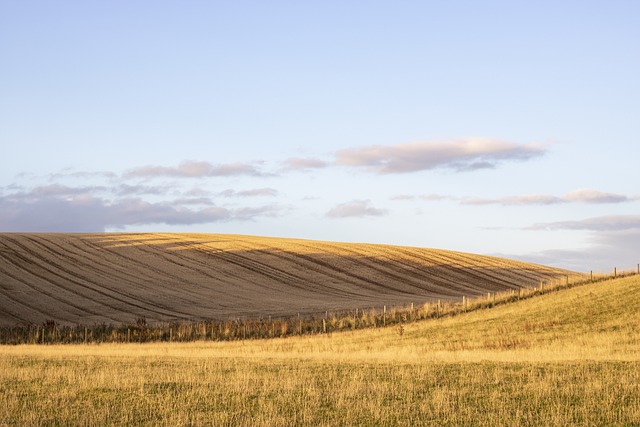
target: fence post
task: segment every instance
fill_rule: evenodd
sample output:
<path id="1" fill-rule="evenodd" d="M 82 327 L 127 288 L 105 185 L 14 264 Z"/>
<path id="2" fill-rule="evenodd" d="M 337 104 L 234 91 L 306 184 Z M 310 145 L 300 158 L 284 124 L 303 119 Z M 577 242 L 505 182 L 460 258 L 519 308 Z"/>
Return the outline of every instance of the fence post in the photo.
<path id="1" fill-rule="evenodd" d="M 614 267 L 614 277 L 618 276 L 617 275 L 617 269 L 618 268 Z"/>
<path id="2" fill-rule="evenodd" d="M 591 269 L 590 274 L 590 281 L 593 282 L 593 272 Z"/>
<path id="3" fill-rule="evenodd" d="M 324 319 L 322 319 L 323 329 L 323 333 L 327 334 L 326 333 L 326 320 Z"/>
<path id="4" fill-rule="evenodd" d="M 386 326 L 386 305 L 384 305 L 383 308 L 383 326 Z"/>

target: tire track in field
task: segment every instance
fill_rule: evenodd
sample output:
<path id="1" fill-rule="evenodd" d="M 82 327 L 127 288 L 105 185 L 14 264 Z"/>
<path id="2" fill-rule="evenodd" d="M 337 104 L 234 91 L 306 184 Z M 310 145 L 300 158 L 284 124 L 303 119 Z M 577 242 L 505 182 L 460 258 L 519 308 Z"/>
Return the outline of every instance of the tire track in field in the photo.
<path id="1" fill-rule="evenodd" d="M 401 250 L 387 250 L 382 248 L 377 254 L 384 256 L 390 264 L 397 263 L 404 265 L 406 269 L 413 270 L 413 276 L 418 281 L 426 284 L 424 290 L 432 293 L 439 289 L 442 297 L 449 298 L 460 297 L 462 291 L 468 288 L 468 284 L 469 278 L 466 272 L 450 268 L 446 265 L 438 264 L 433 257 L 411 257 L 406 256 L 409 252 L 404 252 Z M 421 260 L 422 262 L 411 261 L 411 259 Z M 401 253 L 404 257 L 398 257 Z"/>
<path id="2" fill-rule="evenodd" d="M 456 289 L 465 283 L 466 278 L 464 275 L 460 275 L 463 281 L 458 282 L 450 277 L 452 272 L 445 267 L 441 267 L 431 261 L 426 265 L 423 264 L 419 266 L 414 263 L 406 261 L 406 256 L 404 259 L 393 255 L 392 251 L 383 246 L 366 245 L 362 247 L 363 258 L 375 263 L 377 259 L 386 259 L 384 265 L 388 265 L 391 269 L 396 264 L 404 265 L 405 267 L 397 270 L 401 277 L 407 274 L 412 274 L 416 282 L 413 286 L 432 293 L 437 290 L 432 288 L 439 288 L 439 296 L 446 297 L 453 297 L 457 296 Z M 448 274 L 446 277 L 437 273 L 436 270 L 441 270 Z M 429 288 L 424 288 L 422 283 L 426 283 Z M 416 271 L 415 275 L 407 270 Z M 358 247 L 355 247 L 355 252 L 358 253 Z M 423 270 L 428 268 L 428 272 Z"/>
<path id="3" fill-rule="evenodd" d="M 179 254 L 175 250 L 167 249 L 158 249 L 156 245 L 147 245 L 141 244 L 135 246 L 137 250 L 152 255 L 156 255 L 160 257 L 165 261 L 186 269 L 198 271 L 198 272 L 221 285 L 215 290 L 222 289 L 227 295 L 237 299 L 237 288 L 232 292 L 223 287 L 225 283 L 220 281 L 220 278 L 210 274 L 211 264 L 194 260 L 194 258 Z M 251 282 L 256 288 L 247 288 L 248 290 L 255 291 L 261 288 L 278 291 L 282 291 L 281 287 L 276 287 L 268 285 L 263 282 L 252 280 L 241 274 L 234 275 L 226 273 L 238 286 L 238 281 Z M 258 270 L 249 268 L 245 262 L 236 262 L 226 259 L 224 261 L 232 264 L 243 269 L 246 269 L 254 273 L 258 276 L 258 280 L 263 276 L 269 276 Z M 294 286 L 279 279 L 274 281 L 279 285 Z M 195 267 L 194 264 L 200 264 L 204 269 Z M 220 260 L 220 254 L 216 253 L 216 260 Z M 202 288 L 202 284 L 198 282 L 197 286 Z M 185 247 L 189 248 L 189 242 L 187 242 Z M 182 262 L 176 261 L 175 259 L 181 260 Z M 301 285 L 299 288 L 304 289 Z"/>
<path id="4" fill-rule="evenodd" d="M 297 254 L 290 256 L 284 255 L 282 250 L 274 246 L 270 246 L 256 243 L 249 244 L 239 239 L 233 249 L 223 250 L 218 250 L 211 255 L 212 249 L 216 250 L 209 245 L 208 250 L 197 247 L 187 247 L 191 250 L 200 250 L 204 255 L 211 256 L 230 256 L 241 257 L 242 260 L 248 260 L 252 262 L 257 263 L 261 266 L 267 266 L 279 272 L 296 277 L 301 284 L 300 289 L 304 290 L 304 296 L 309 298 L 315 291 L 308 286 L 311 284 L 315 285 L 327 295 L 333 295 L 343 297 L 349 295 L 360 297 L 364 295 L 346 291 L 343 289 L 332 286 L 325 285 L 306 274 L 303 275 L 291 273 L 292 269 L 285 266 L 273 267 L 273 264 L 256 259 L 256 256 L 273 258 L 284 261 L 287 265 L 294 265 L 301 268 L 295 269 L 301 273 L 307 273 L 309 269 L 307 264 L 301 263 Z M 325 271 L 321 269 L 313 269 L 315 273 L 326 275 Z M 326 292 L 327 288 L 335 290 L 335 292 Z M 258 249 L 258 244 L 262 248 L 267 249 Z M 199 241 L 197 246 L 202 246 Z M 261 268 L 260 275 L 264 271 Z"/>
<path id="5" fill-rule="evenodd" d="M 46 241 L 48 245 L 57 248 L 57 253 L 64 252 L 66 258 L 72 258 L 69 254 L 73 255 L 73 264 L 77 266 L 81 266 L 86 270 L 92 271 L 96 273 L 98 277 L 105 279 L 106 282 L 114 282 L 119 281 L 131 285 L 135 285 L 136 291 L 146 291 L 151 293 L 152 295 L 160 290 L 165 294 L 171 295 L 172 301 L 178 300 L 182 302 L 193 304 L 199 298 L 189 299 L 184 298 L 184 293 L 172 286 L 161 286 L 152 280 L 159 280 L 151 277 L 143 271 L 138 274 L 128 273 L 126 267 L 103 261 L 104 257 L 97 256 L 91 256 L 91 251 L 82 250 L 74 238 L 64 239 L 65 247 L 52 240 L 42 237 L 42 240 Z M 168 310 L 174 310 L 165 304 L 156 303 L 155 306 Z M 96 280 L 92 280 L 98 285 L 108 288 L 109 287 Z M 126 268 L 115 268 L 116 266 Z M 70 248 L 76 249 L 74 252 Z"/>
<path id="6" fill-rule="evenodd" d="M 481 268 L 494 267 L 498 270 L 502 271 L 506 274 L 519 278 L 523 281 L 528 281 L 528 285 L 537 284 L 542 277 L 549 277 L 556 279 L 563 274 L 559 272 L 551 272 L 549 267 L 541 266 L 537 268 L 533 268 L 531 264 L 518 261 L 486 256 L 480 256 L 476 257 L 453 251 L 448 252 L 454 257 L 471 260 L 470 264 Z"/>
<path id="7" fill-rule="evenodd" d="M 38 234 L 24 233 L 5 235 L 0 234 L 0 306 L 9 304 L 11 311 L 4 310 L 0 322 L 16 321 L 14 314 L 26 321 L 46 313 L 67 319 L 74 316 L 104 318 L 109 315 L 117 323 L 144 315 L 151 321 L 245 316 L 285 315 L 391 304 L 402 304 L 412 300 L 457 299 L 463 295 L 482 294 L 488 290 L 518 288 L 544 277 L 564 277 L 562 270 L 540 267 L 531 264 L 455 252 L 383 245 L 345 244 L 294 239 L 263 238 L 248 236 L 193 234 Z M 10 248 L 19 255 L 7 255 L 13 263 L 4 261 L 2 247 Z"/>
<path id="8" fill-rule="evenodd" d="M 352 256 L 348 258 L 348 262 L 357 265 L 362 265 L 366 266 L 366 270 L 371 270 L 376 271 L 384 276 L 391 276 L 396 281 L 404 282 L 405 278 L 403 276 L 395 274 L 389 274 L 376 266 L 374 261 L 370 260 L 366 262 L 361 261 L 362 257 L 357 252 L 340 245 L 335 245 L 328 243 L 324 243 L 325 246 L 335 248 L 342 252 L 356 254 L 359 256 Z M 405 291 L 391 285 L 384 284 L 380 284 L 380 286 L 386 289 L 394 291 L 393 294 L 402 293 L 400 294 L 415 296 L 422 296 L 420 295 L 416 295 L 415 292 Z M 442 286 L 442 290 L 445 294 L 449 292 L 450 288 Z M 315 249 L 315 246 L 305 245 L 300 245 L 311 249 Z M 426 290 L 420 287 L 414 286 L 421 290 Z M 450 285 L 450 281 L 443 282 Z M 363 280 L 370 280 L 367 278 L 363 278 Z M 434 284 L 437 288 L 440 285 Z M 376 291 L 378 289 L 372 289 Z"/>
<path id="9" fill-rule="evenodd" d="M 81 314 L 76 314 L 77 317 L 91 315 L 105 317 L 102 313 L 90 310 L 80 303 L 61 298 L 57 292 L 47 290 L 47 286 L 35 286 L 30 284 L 30 281 L 23 279 L 8 272 L 4 273 L 38 294 L 42 294 L 66 307 L 71 307 L 77 310 Z M 21 259 L 24 263 L 18 263 L 10 257 L 2 256 L 7 262 L 15 267 L 19 271 L 24 271 L 28 277 L 32 276 L 45 285 L 51 285 L 57 288 L 61 288 L 71 296 L 77 299 L 79 295 L 64 288 L 51 281 L 47 277 L 37 273 L 31 269 L 27 269 L 24 264 L 38 266 L 33 261 L 22 254 L 14 251 L 14 257 Z M 29 307 L 36 312 L 40 312 L 44 314 L 41 307 L 29 305 L 23 302 L 23 304 Z M 83 296 L 80 296 L 81 299 L 85 299 L 90 303 L 95 303 L 94 299 L 87 298 Z M 63 311 L 67 312 L 68 308 Z"/>
<path id="10" fill-rule="evenodd" d="M 445 277 L 455 275 L 462 278 L 462 282 L 459 287 L 459 296 L 471 292 L 483 293 L 487 290 L 486 286 L 490 285 L 494 287 L 504 287 L 508 284 L 515 285 L 513 283 L 485 272 L 479 272 L 461 263 L 453 261 L 448 255 L 448 253 L 440 254 L 430 250 L 426 255 L 422 252 L 416 252 L 402 248 L 397 250 L 407 256 L 421 259 L 428 260 L 435 266 L 445 272 Z"/>
<path id="11" fill-rule="evenodd" d="M 334 280 L 345 280 L 342 276 L 346 276 L 356 280 L 356 282 L 347 282 L 353 285 L 374 292 L 374 294 L 366 294 L 366 296 L 379 295 L 380 288 L 395 291 L 391 294 L 395 294 L 416 295 L 412 292 L 408 292 L 388 285 L 372 277 L 358 274 L 353 271 L 363 270 L 353 265 L 363 265 L 356 257 L 345 257 L 341 255 L 337 255 L 338 251 L 333 252 L 327 249 L 328 245 L 323 241 L 322 244 L 312 245 L 296 242 L 297 247 L 309 249 L 315 256 L 295 252 L 290 249 L 282 249 L 282 252 L 291 254 L 290 257 L 298 257 L 306 260 L 309 262 L 322 266 L 328 271 L 333 271 L 339 276 L 333 275 Z M 342 261 L 340 265 L 334 261 Z M 388 277 L 388 274 L 383 274 L 384 278 Z M 370 267 L 364 270 L 371 270 Z M 374 287 L 370 286 L 373 283 Z M 320 259 L 322 257 L 327 259 Z"/>
<path id="12" fill-rule="evenodd" d="M 257 253 L 278 259 L 297 266 L 306 271 L 310 270 L 314 273 L 328 277 L 334 280 L 339 280 L 343 283 L 347 283 L 362 289 L 361 283 L 351 281 L 345 281 L 345 277 L 357 278 L 357 276 L 347 274 L 345 271 L 338 270 L 324 262 L 315 258 L 296 253 L 292 254 L 284 250 L 263 244 L 260 245 L 266 249 L 245 249 L 241 252 L 248 253 Z M 300 276 L 300 280 L 305 284 L 313 283 L 321 290 L 328 295 L 333 295 L 343 297 L 348 296 L 359 297 L 368 296 L 368 294 L 359 293 L 318 281 L 313 278 L 306 276 Z M 250 244 L 245 242 L 245 247 L 254 248 L 259 244 L 257 243 Z M 326 288 L 334 290 L 334 292 L 326 292 Z M 310 291 L 308 285 L 303 289 Z M 336 270 L 337 274 L 331 273 Z"/>
<path id="13" fill-rule="evenodd" d="M 130 266 L 137 266 L 142 272 L 150 275 L 149 271 L 168 280 L 172 284 L 169 286 L 184 285 L 190 285 L 192 288 L 179 287 L 181 292 L 185 292 L 194 297 L 196 301 L 202 301 L 202 297 L 211 297 L 211 295 L 205 295 L 201 292 L 196 292 L 191 288 L 203 289 L 202 283 L 186 279 L 185 277 L 176 275 L 139 260 L 134 257 L 127 256 L 119 251 L 88 240 L 89 239 L 83 239 L 84 242 L 98 252 L 106 252 L 115 257 L 124 260 Z M 220 294 L 234 295 L 224 290 L 216 288 L 214 290 Z M 164 261 L 180 266 L 184 266 L 169 259 L 163 258 Z M 144 253 L 145 251 L 139 247 L 141 245 L 134 245 L 135 249 Z"/>
<path id="14" fill-rule="evenodd" d="M 25 239 L 34 245 L 40 247 L 44 251 L 48 252 L 51 256 L 49 258 L 51 265 L 70 276 L 83 281 L 91 285 L 90 289 L 96 290 L 96 288 L 112 292 L 118 295 L 126 297 L 135 301 L 161 309 L 164 309 L 156 306 L 158 305 L 149 304 L 148 300 L 144 299 L 114 288 L 93 281 L 92 278 L 82 275 L 80 271 L 76 271 L 62 267 L 61 264 L 53 262 L 53 258 L 61 259 L 64 262 L 68 261 L 67 257 L 57 252 L 41 242 L 39 242 L 32 237 L 26 235 Z M 180 313 L 168 309 L 172 316 Z M 155 310 L 147 308 L 147 311 L 153 311 Z M 163 314 L 159 311 L 154 311 L 158 314 Z M 73 263 L 74 267 L 78 267 L 76 263 Z M 127 301 L 129 305 L 135 305 Z M 112 296 L 112 299 L 119 299 Z M 136 306 L 140 308 L 144 306 Z M 187 315 L 187 313 L 181 313 Z"/>
<path id="15" fill-rule="evenodd" d="M 110 290 L 107 292 L 100 288 L 96 288 L 91 282 L 85 278 L 76 276 L 74 274 L 58 264 L 51 262 L 48 264 L 64 274 L 61 274 L 47 266 L 47 259 L 41 256 L 26 246 L 9 239 L 11 241 L 34 258 L 34 262 L 38 266 L 49 274 L 56 277 L 64 282 L 71 283 L 87 291 L 93 292 L 107 298 L 109 300 L 114 300 L 124 305 L 124 307 L 113 306 L 110 302 L 98 299 L 97 300 L 91 299 L 92 301 L 96 301 L 113 310 L 131 315 L 135 317 L 140 315 L 140 313 L 124 310 L 125 307 L 134 307 L 146 313 L 150 313 L 158 315 L 175 317 L 173 314 L 160 311 L 132 302 L 129 295 L 118 291 Z M 59 287 L 76 294 L 80 296 L 74 288 L 70 286 L 64 286 L 59 283 L 55 283 Z M 53 283 L 48 277 L 42 277 L 43 280 Z M 35 260 L 39 260 L 45 265 L 37 264 Z"/>
<path id="16" fill-rule="evenodd" d="M 134 257 L 129 257 L 116 250 L 105 247 L 95 243 L 90 243 L 95 249 L 107 251 L 130 262 L 169 278 L 178 284 L 187 284 L 195 288 L 200 292 L 194 292 L 191 288 L 189 292 L 201 301 L 203 296 L 210 297 L 212 295 L 206 295 L 201 292 L 202 289 L 214 291 L 218 294 L 237 299 L 237 290 L 231 291 L 221 285 L 220 278 L 210 273 L 211 265 L 204 263 L 200 263 L 205 269 L 197 269 L 192 266 L 193 260 L 169 250 L 165 248 L 164 250 L 155 247 L 159 245 L 149 245 L 144 243 L 144 240 L 138 240 L 139 244 L 134 245 L 130 248 L 150 256 L 154 256 L 163 261 L 182 268 L 186 270 L 197 270 L 212 282 L 203 283 L 195 280 L 188 280 L 183 276 L 177 276 L 147 263 L 140 261 Z M 239 276 L 231 276 L 224 272 L 236 282 Z M 164 239 L 152 239 L 156 241 L 164 241 Z M 104 241 L 101 243 L 109 243 L 112 241 Z M 212 289 L 211 284 L 217 285 Z M 177 261 L 173 258 L 183 261 L 181 262 Z M 261 286 L 256 283 L 257 287 Z M 179 288 L 183 290 L 186 288 Z"/>
<path id="17" fill-rule="evenodd" d="M 472 269 L 476 267 L 480 267 L 485 269 L 483 273 L 494 278 L 493 281 L 497 283 L 508 283 L 517 288 L 523 287 L 522 282 L 535 282 L 540 278 L 536 275 L 529 275 L 525 270 L 518 268 L 517 264 L 498 259 L 491 257 L 481 257 L 471 256 L 453 251 L 448 251 L 447 255 L 450 259 L 465 263 Z M 493 267 L 502 273 L 498 276 L 491 273 L 487 267 Z M 502 275 L 510 277 L 508 281 Z M 513 272 L 513 268 L 517 268 L 517 272 Z"/>
<path id="18" fill-rule="evenodd" d="M 255 250 L 226 250 L 211 248 L 193 247 L 189 247 L 188 250 L 201 252 L 202 256 L 215 260 L 223 260 L 241 268 L 245 265 L 245 260 L 249 259 L 255 262 L 261 262 L 254 259 L 254 255 L 264 255 L 281 259 L 285 259 L 271 252 Z M 348 294 L 359 296 L 359 294 L 348 292 L 334 286 L 324 286 L 314 278 L 310 278 L 307 274 L 301 275 L 300 273 L 306 273 L 306 271 L 300 271 L 300 267 L 295 270 L 301 272 L 295 274 L 284 266 L 278 268 L 272 267 L 277 271 L 295 277 L 298 284 L 296 287 L 303 291 L 305 297 L 308 299 L 314 290 L 310 289 L 310 285 L 315 287 L 317 291 L 321 291 L 324 295 L 339 296 L 344 296 Z M 279 278 L 276 283 L 278 286 L 270 288 L 277 291 L 282 291 L 282 285 L 290 285 L 290 283 L 285 283 Z M 303 267 L 300 263 L 289 262 L 292 260 L 286 259 L 287 263 Z M 325 274 L 320 270 L 314 270 L 319 274 Z M 267 263 L 261 263 L 264 265 L 272 265 Z M 262 268 L 258 274 L 262 275 Z M 242 253 L 248 254 L 245 257 Z M 306 267 L 301 269 L 308 270 Z"/>
<path id="19" fill-rule="evenodd" d="M 494 274 L 474 256 L 460 256 L 456 253 L 451 251 L 446 251 L 442 253 L 439 251 L 430 251 L 429 256 L 433 259 L 446 265 L 453 271 L 458 271 L 469 276 L 476 278 L 479 282 L 468 280 L 463 290 L 467 291 L 473 289 L 481 292 L 489 290 L 486 286 L 491 286 L 493 290 L 498 289 L 516 289 L 522 287 L 522 278 L 518 275 L 507 275 L 508 271 L 503 265 L 495 270 L 502 274 Z M 482 270 L 475 269 L 481 266 Z"/>

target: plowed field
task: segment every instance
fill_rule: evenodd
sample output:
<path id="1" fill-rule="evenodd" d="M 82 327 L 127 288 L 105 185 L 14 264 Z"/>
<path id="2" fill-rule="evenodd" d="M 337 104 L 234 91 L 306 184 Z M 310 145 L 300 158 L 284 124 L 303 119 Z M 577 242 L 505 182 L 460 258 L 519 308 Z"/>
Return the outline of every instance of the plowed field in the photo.
<path id="1" fill-rule="evenodd" d="M 538 286 L 539 282 L 583 278 L 579 273 L 516 261 L 444 250 L 367 244 L 356 244 L 233 235 L 203 234 L 120 234 L 0 233 L 0 326 L 41 322 L 51 319 L 61 324 L 132 323 L 141 316 L 151 323 L 185 320 L 300 315 L 414 303 L 418 304 L 439 299 L 453 300 L 524 287 Z"/>

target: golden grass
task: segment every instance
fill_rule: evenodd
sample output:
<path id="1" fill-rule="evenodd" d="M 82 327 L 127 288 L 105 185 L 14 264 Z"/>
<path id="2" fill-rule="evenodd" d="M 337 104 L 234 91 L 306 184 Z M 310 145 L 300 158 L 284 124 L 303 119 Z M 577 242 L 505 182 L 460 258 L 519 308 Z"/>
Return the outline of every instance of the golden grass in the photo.
<path id="1" fill-rule="evenodd" d="M 640 275 L 631 277 L 568 289 L 523 301 L 446 318 L 406 324 L 402 333 L 395 327 L 330 334 L 255 341 L 45 346 L 0 346 L 0 425 L 125 425 L 475 425 L 637 425 L 640 421 Z"/>

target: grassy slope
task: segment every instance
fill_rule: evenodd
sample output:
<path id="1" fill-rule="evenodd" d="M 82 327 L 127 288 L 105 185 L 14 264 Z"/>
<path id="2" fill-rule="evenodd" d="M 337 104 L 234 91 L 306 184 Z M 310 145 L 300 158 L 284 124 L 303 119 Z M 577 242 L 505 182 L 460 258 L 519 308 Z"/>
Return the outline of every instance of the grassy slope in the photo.
<path id="1" fill-rule="evenodd" d="M 640 419 L 640 275 L 568 289 L 524 301 L 449 318 L 405 325 L 402 335 L 396 327 L 319 336 L 242 342 L 131 345 L 30 346 L 0 347 L 0 424 L 111 424 L 136 423 L 240 425 L 372 425 L 637 425 Z"/>
<path id="2" fill-rule="evenodd" d="M 538 286 L 541 281 L 565 280 L 566 275 L 581 278 L 578 273 L 505 259 L 441 250 L 380 245 L 339 243 L 232 235 L 198 234 L 80 234 L 0 233 L 0 325 L 39 324 L 51 318 L 60 324 L 135 323 L 135 318 L 144 317 L 150 323 L 162 321 L 293 315 L 297 313 L 319 313 L 414 303 L 419 304 L 436 299 L 453 300 L 524 287 Z"/>

